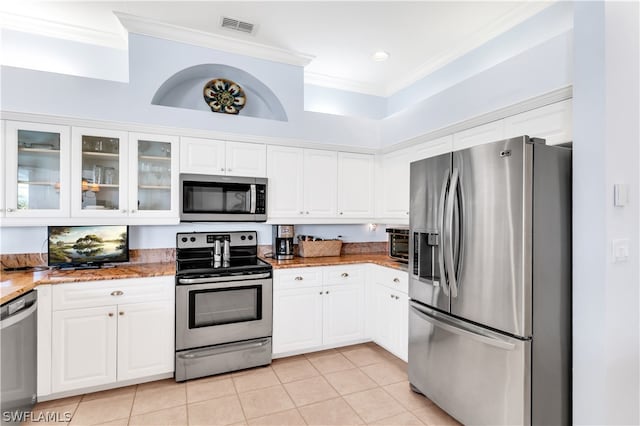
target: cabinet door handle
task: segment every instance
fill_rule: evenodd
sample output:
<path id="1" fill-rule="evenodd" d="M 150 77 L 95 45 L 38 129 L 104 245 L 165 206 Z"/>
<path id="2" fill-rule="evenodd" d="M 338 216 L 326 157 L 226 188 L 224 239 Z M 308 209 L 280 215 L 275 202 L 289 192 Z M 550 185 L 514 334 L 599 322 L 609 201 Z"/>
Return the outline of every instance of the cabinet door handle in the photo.
<path id="1" fill-rule="evenodd" d="M 394 295 L 390 294 L 390 296 L 393 300 L 394 296 Z"/>
<path id="2" fill-rule="evenodd" d="M 113 317 L 114 315 L 114 313 L 110 312 L 108 314 L 109 317 Z"/>
<path id="3" fill-rule="evenodd" d="M 125 213 L 126 215 L 127 211 L 126 209 L 122 209 L 121 211 L 124 215 Z"/>
<path id="4" fill-rule="evenodd" d="M 124 314 L 123 310 L 122 312 L 121 310 L 119 313 L 120 316 L 123 316 Z"/>
<path id="5" fill-rule="evenodd" d="M 299 214 L 302 215 L 305 213 L 302 211 L 300 211 Z"/>
<path id="6" fill-rule="evenodd" d="M 111 296 L 120 296 L 124 294 L 123 292 L 118 290 L 119 291 L 115 291 L 111 292 Z"/>
<path id="7" fill-rule="evenodd" d="M 227 168 L 227 172 L 231 172 L 233 170 L 229 168 L 228 170 Z"/>
<path id="8" fill-rule="evenodd" d="M 399 278 L 394 278 L 393 281 L 395 283 L 399 283 L 400 282 Z"/>
<path id="9" fill-rule="evenodd" d="M 324 293 L 321 291 L 318 293 L 321 295 Z"/>
<path id="10" fill-rule="evenodd" d="M 9 212 L 14 212 L 14 209 L 12 208 L 7 208 L 6 211 Z"/>
<path id="11" fill-rule="evenodd" d="M 221 167 L 220 171 L 224 171 L 226 169 L 222 168 Z"/>
<path id="12" fill-rule="evenodd" d="M 329 294 L 329 291 L 326 291 L 325 294 Z"/>
<path id="13" fill-rule="evenodd" d="M 409 212 L 407 210 L 406 215 L 409 215 Z"/>
<path id="14" fill-rule="evenodd" d="M 301 276 L 297 276 L 293 279 L 297 281 L 302 281 L 303 279 L 303 277 Z"/>
<path id="15" fill-rule="evenodd" d="M 346 273 L 342 273 L 341 276 L 342 278 L 346 278 L 349 277 L 349 274 L 345 272 Z"/>
<path id="16" fill-rule="evenodd" d="M 343 214 L 342 210 L 340 213 L 339 211 L 339 215 L 343 215 Z"/>
<path id="17" fill-rule="evenodd" d="M 131 213 L 135 213 L 136 211 L 137 210 L 133 209 L 132 208 Z"/>

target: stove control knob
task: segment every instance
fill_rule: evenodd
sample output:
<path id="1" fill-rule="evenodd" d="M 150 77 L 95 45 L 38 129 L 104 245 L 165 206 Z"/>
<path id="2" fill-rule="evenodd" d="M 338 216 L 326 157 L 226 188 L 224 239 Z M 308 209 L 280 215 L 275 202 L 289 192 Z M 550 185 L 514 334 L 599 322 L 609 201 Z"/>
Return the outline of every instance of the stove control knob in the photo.
<path id="1" fill-rule="evenodd" d="M 190 237 L 190 241 L 193 242 L 197 241 L 196 240 L 196 238 L 194 237 Z"/>
<path id="2" fill-rule="evenodd" d="M 248 238 L 249 240 L 253 240 L 253 235 L 249 235 Z"/>
<path id="3" fill-rule="evenodd" d="M 247 236 L 243 235 L 239 238 L 244 241 L 246 238 L 246 237 Z"/>
<path id="4" fill-rule="evenodd" d="M 187 242 L 188 238 L 187 240 L 187 237 L 182 237 L 182 242 Z"/>

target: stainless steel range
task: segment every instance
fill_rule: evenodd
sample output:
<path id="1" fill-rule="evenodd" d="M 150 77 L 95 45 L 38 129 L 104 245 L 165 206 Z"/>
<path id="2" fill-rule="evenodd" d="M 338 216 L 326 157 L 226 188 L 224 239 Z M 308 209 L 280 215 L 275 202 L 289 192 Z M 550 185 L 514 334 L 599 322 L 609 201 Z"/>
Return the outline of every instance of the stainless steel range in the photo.
<path id="1" fill-rule="evenodd" d="M 272 266 L 257 257 L 257 233 L 253 231 L 220 232 L 177 233 L 176 268 L 176 341 L 175 380 L 179 381 L 258 366 L 270 364 L 272 357 Z"/>

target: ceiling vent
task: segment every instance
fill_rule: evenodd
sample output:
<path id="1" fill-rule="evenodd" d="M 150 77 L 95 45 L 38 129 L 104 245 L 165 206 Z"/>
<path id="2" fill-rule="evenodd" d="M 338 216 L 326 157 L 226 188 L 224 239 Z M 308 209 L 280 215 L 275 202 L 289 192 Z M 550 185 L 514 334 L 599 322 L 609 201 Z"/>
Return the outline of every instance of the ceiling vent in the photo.
<path id="1" fill-rule="evenodd" d="M 254 24 L 247 22 L 241 21 L 237 19 L 223 16 L 221 22 L 221 27 L 224 28 L 241 32 L 249 34 L 253 34 L 254 28 Z"/>

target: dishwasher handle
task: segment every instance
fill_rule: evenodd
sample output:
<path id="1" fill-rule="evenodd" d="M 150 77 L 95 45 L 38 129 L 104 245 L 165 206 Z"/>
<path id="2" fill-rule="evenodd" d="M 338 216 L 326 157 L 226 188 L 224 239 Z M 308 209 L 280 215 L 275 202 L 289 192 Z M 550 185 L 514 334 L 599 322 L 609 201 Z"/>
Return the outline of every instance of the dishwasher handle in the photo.
<path id="1" fill-rule="evenodd" d="M 6 311 L 12 313 L 5 315 L 5 311 L 3 308 L 3 317 L 0 321 L 0 330 L 3 330 L 23 320 L 31 315 L 36 311 L 37 307 L 37 299 L 34 297 L 32 301 L 28 301 L 22 302 L 22 300 L 12 303 L 24 303 L 24 305 L 18 308 L 14 311 L 8 310 Z"/>

